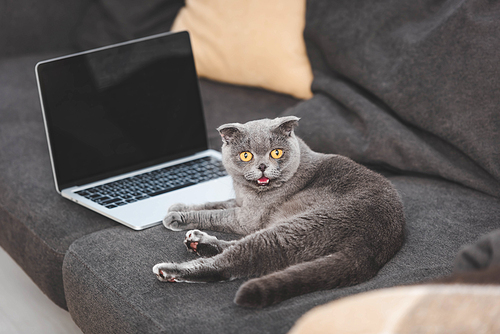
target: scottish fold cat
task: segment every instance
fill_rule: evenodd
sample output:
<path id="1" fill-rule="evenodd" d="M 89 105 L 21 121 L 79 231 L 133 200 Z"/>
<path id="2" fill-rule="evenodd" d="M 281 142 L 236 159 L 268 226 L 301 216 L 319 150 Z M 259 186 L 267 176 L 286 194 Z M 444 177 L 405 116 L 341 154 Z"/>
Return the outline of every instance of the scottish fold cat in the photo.
<path id="1" fill-rule="evenodd" d="M 278 303 L 289 298 L 314 291 L 358 284 L 373 277 L 386 262 L 393 257 L 403 244 L 405 222 L 401 200 L 390 182 L 382 176 L 342 156 L 314 152 L 293 133 L 299 119 L 293 116 L 279 118 L 253 121 L 244 124 L 234 123 L 222 125 L 218 129 L 223 141 L 222 152 L 224 166 L 233 179 L 235 199 L 229 201 L 194 205 L 177 204 L 170 207 L 163 223 L 166 228 L 176 231 L 188 230 L 184 243 L 188 249 L 202 257 L 183 263 L 161 263 L 154 266 L 153 271 L 161 282 L 210 282 L 249 278 L 237 291 L 234 303 L 248 307 L 263 307 Z M 230 241 L 220 240 L 200 230 L 222 231 L 241 235 L 242 239 Z"/>

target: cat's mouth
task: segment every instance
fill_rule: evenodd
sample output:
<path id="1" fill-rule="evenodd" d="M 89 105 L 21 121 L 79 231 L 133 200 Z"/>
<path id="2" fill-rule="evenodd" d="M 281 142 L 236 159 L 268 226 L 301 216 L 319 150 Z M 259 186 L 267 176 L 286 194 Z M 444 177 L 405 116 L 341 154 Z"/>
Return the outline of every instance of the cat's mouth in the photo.
<path id="1" fill-rule="evenodd" d="M 258 178 L 257 182 L 259 186 L 265 186 L 269 185 L 270 179 L 266 177 L 263 177 L 259 179 Z"/>

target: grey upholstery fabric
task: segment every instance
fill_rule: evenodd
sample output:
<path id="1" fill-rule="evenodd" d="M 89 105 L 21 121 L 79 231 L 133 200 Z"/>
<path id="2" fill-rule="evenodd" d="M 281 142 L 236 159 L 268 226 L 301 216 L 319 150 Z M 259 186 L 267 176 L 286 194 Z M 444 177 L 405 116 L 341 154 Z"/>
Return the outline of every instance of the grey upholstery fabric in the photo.
<path id="1" fill-rule="evenodd" d="M 151 0 L 144 2 L 129 0 L 94 0 L 85 12 L 76 32 L 75 37 L 75 41 L 81 49 L 89 49 L 164 32 L 169 31 L 175 17 L 180 8 L 184 5 L 184 0 Z"/>
<path id="2" fill-rule="evenodd" d="M 76 44 L 74 39 L 77 25 L 80 21 L 83 13 L 92 1 L 90 0 L 70 0 L 66 1 L 50 0 L 39 1 L 35 0 L 25 0 L 21 1 L 13 0 L 0 0 L 0 58 L 30 54 L 35 54 L 45 52 L 53 52 L 64 50 L 73 49 Z"/>
<path id="3" fill-rule="evenodd" d="M 454 263 L 454 271 L 457 272 L 481 271 L 494 266 L 500 267 L 500 228 L 484 236 L 477 242 L 473 244 L 465 246 L 461 249 Z M 500 277 L 497 277 L 497 282 L 500 282 Z"/>
<path id="4" fill-rule="evenodd" d="M 446 181 L 419 177 L 394 176 L 390 178 L 401 194 L 404 204 L 407 221 L 407 239 L 401 251 L 372 280 L 356 286 L 313 293 L 288 300 L 281 304 L 260 310 L 242 308 L 235 305 L 233 299 L 237 289 L 243 280 L 229 282 L 198 284 L 162 283 L 157 280 L 151 269 L 154 264 L 165 261 L 183 261 L 194 258 L 182 243 L 185 233 L 168 231 L 162 225 L 138 233 L 121 227 L 100 231 L 82 238 L 72 244 L 64 260 L 64 281 L 69 310 L 78 326 L 88 333 L 196 333 L 208 330 L 215 333 L 285 333 L 302 314 L 313 307 L 343 296 L 372 289 L 417 282 L 449 274 L 452 270 L 455 255 L 463 244 L 473 242 L 484 233 L 499 227 L 500 203 L 497 199 Z"/>
<path id="5" fill-rule="evenodd" d="M 207 133 L 210 147 L 219 150 L 222 144 L 219 133 L 215 129 L 224 123 L 233 122 L 245 122 L 256 119 L 267 118 L 274 118 L 278 116 L 285 110 L 296 105 L 300 101 L 287 95 L 272 93 L 262 89 L 230 85 L 201 79 L 200 86 L 207 128 Z"/>
<path id="6" fill-rule="evenodd" d="M 380 1 L 344 1 L 312 0 L 307 2 L 306 28 L 304 34 L 315 77 L 312 87 L 315 97 L 289 112 L 303 118 L 297 131 L 316 150 L 343 154 L 365 164 L 385 165 L 399 171 L 438 176 L 496 196 L 500 196 L 500 114 L 497 109 L 500 104 L 500 66 L 500 36 L 499 3 L 474 0 L 456 0 L 443 2 L 386 0 Z"/>

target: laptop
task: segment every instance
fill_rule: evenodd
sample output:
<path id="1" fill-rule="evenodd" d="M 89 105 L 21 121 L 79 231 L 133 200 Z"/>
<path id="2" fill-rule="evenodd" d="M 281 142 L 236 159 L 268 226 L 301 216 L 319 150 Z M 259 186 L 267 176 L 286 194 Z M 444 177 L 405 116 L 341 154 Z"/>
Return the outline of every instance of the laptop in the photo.
<path id="1" fill-rule="evenodd" d="M 222 201 L 234 197 L 231 179 L 222 166 L 220 153 L 209 149 L 198 81 L 188 32 L 161 34 L 40 62 L 36 66 L 36 75 L 56 189 L 63 197 L 136 230 L 140 230 L 161 223 L 170 205 L 175 203 L 198 204 L 210 201 Z"/>

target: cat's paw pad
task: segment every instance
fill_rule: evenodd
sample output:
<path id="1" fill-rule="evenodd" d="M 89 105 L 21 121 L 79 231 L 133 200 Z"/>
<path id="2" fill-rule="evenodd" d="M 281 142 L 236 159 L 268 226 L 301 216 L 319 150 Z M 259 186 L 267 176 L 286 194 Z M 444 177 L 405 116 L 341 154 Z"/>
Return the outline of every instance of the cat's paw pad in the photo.
<path id="1" fill-rule="evenodd" d="M 171 263 L 161 263 L 156 265 L 153 268 L 153 273 L 157 276 L 158 280 L 162 281 L 163 282 L 168 282 L 172 283 L 180 281 L 175 277 L 174 271 L 175 267 L 175 264 Z"/>
<path id="2" fill-rule="evenodd" d="M 182 217 L 180 213 L 178 212 L 169 212 L 165 217 L 163 220 L 163 225 L 167 228 L 174 231 L 179 231 L 183 230 L 182 226 L 183 224 Z"/>
<path id="3" fill-rule="evenodd" d="M 179 212 L 188 211 L 188 206 L 182 203 L 177 203 L 172 205 L 168 208 L 168 212 Z"/>
<path id="4" fill-rule="evenodd" d="M 201 256 L 213 256 L 220 253 L 220 249 L 216 245 L 217 241 L 216 237 L 208 235 L 207 233 L 197 230 L 191 230 L 186 233 L 184 243 L 188 250 L 189 251 Z"/>

